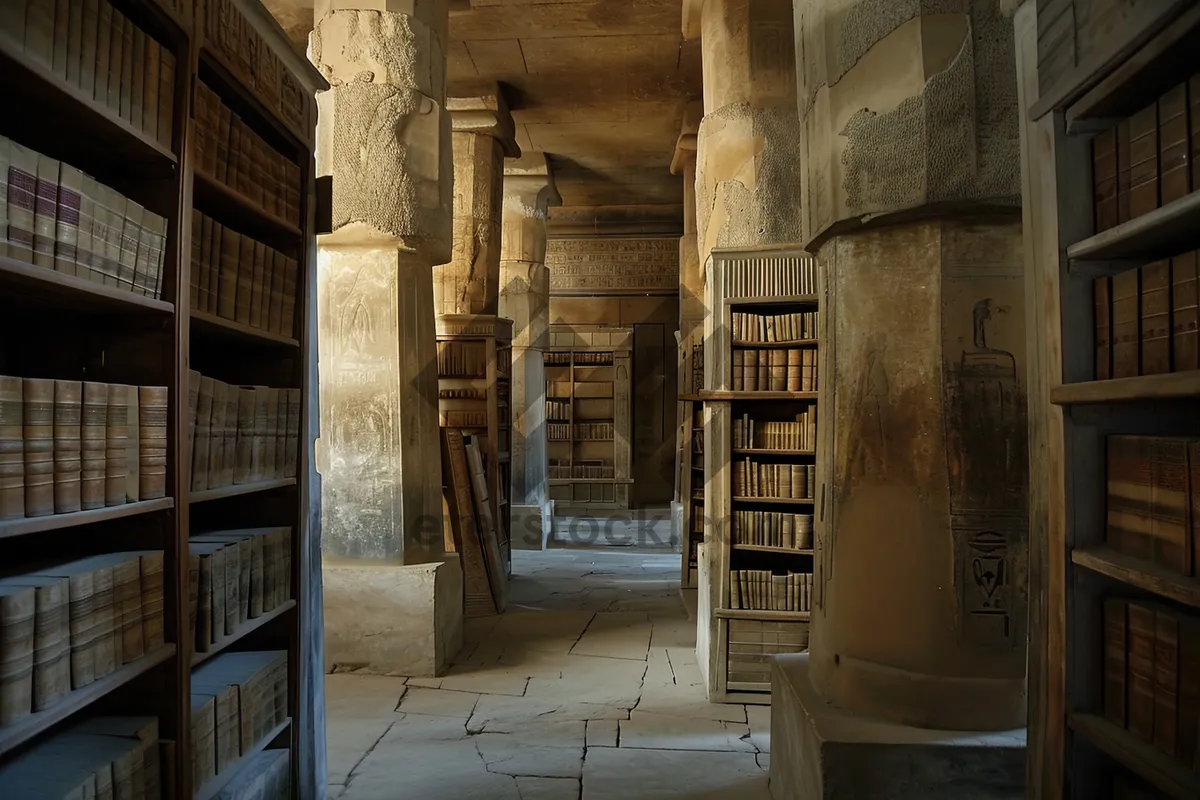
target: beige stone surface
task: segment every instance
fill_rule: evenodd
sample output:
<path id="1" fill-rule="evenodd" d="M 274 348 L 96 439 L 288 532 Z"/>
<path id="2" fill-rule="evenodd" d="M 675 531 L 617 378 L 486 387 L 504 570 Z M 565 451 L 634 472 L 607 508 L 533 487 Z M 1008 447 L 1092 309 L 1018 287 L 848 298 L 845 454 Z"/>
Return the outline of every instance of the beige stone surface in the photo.
<path id="1" fill-rule="evenodd" d="M 641 800 L 765 800 L 769 799 L 767 774 L 759 767 L 753 753 L 698 752 L 621 748 L 599 748 L 589 752 L 584 769 L 582 800 L 622 800 L 626 798 Z"/>
<path id="2" fill-rule="evenodd" d="M 413 713 L 464 719 L 469 719 L 480 695 L 468 692 L 410 687 L 396 709 L 405 713 Z"/>
<path id="3" fill-rule="evenodd" d="M 576 655 L 589 655 L 646 662 L 652 628 L 648 616 L 634 612 L 598 613 L 570 652 Z"/>
<path id="4" fill-rule="evenodd" d="M 619 722 L 619 741 L 622 747 L 662 750 L 712 751 L 756 753 L 754 745 L 745 740 L 750 736 L 748 727 L 742 724 L 646 711 L 639 707 L 630 712 L 630 718 Z"/>
<path id="5" fill-rule="evenodd" d="M 521 800 L 578 800 L 581 789 L 580 780 L 570 779 L 535 777 L 519 777 L 516 780 Z"/>

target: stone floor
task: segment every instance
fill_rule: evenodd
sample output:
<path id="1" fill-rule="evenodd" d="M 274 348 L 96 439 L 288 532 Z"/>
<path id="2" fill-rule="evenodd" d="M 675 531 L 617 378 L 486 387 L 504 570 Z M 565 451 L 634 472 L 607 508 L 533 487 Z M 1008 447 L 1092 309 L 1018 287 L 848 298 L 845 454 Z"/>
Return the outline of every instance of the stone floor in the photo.
<path id="1" fill-rule="evenodd" d="M 625 511 L 614 511 L 604 516 L 573 516 L 559 515 L 554 518 L 553 541 L 555 547 L 584 548 L 607 546 L 679 550 L 679 540 L 673 536 L 671 521 L 671 508 L 648 508 Z"/>
<path id="2" fill-rule="evenodd" d="M 607 548 L 514 552 L 507 614 L 467 622 L 464 649 L 446 677 L 433 679 L 338 674 L 327 676 L 329 797 L 338 800 L 394 800 L 401 798 L 496 800 L 767 800 L 769 745 L 769 707 L 707 704 L 695 658 L 695 622 L 687 620 L 678 591 L 678 555 Z"/>

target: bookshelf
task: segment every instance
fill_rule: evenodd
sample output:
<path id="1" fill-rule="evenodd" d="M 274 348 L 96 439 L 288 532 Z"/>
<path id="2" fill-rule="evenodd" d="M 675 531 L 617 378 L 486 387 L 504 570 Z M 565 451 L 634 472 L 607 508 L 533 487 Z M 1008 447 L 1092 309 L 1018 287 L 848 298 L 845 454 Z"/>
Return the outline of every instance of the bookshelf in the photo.
<path id="1" fill-rule="evenodd" d="M 680 455 L 681 499 L 683 514 L 681 529 L 681 589 L 696 589 L 698 582 L 698 547 L 704 540 L 704 431 L 703 427 L 704 409 L 697 395 L 690 395 L 680 402 L 682 427 L 684 432 Z"/>
<path id="2" fill-rule="evenodd" d="M 816 464 L 818 309 L 816 261 L 794 246 L 759 250 L 714 250 L 706 267 L 709 316 L 705 327 L 703 410 L 703 551 L 706 562 L 698 572 L 708 585 L 701 585 L 699 653 L 711 702 L 769 703 L 771 656 L 807 650 L 812 590 L 814 489 Z"/>
<path id="3" fill-rule="evenodd" d="M 633 333 L 631 328 L 596 326 L 550 325 L 550 345 L 545 362 L 550 499 L 565 513 L 586 513 L 592 510 L 628 508 L 631 479 L 631 382 Z"/>
<path id="4" fill-rule="evenodd" d="M 61 601 L 63 666 L 35 659 L 29 684 L 0 682 L 0 782 L 52 780 L 22 773 L 22 765 L 45 759 L 58 790 L 77 772 L 57 742 L 117 725 L 108 714 L 144 716 L 148 727 L 112 734 L 137 745 L 147 797 L 207 797 L 242 776 L 234 762 L 265 749 L 287 753 L 288 784 L 298 786 L 304 726 L 279 723 L 312 718 L 301 705 L 301 639 L 307 602 L 308 436 L 310 369 L 309 289 L 315 244 L 312 202 L 315 92 L 328 87 L 257 0 L 122 0 L 56 4 L 17 0 L 0 11 L 0 91 L 8 108 L 30 110 L 0 117 L 0 441 L 0 629 L 14 624 L 11 614 L 32 585 L 33 620 L 50 619 Z M 218 772 L 211 738 L 217 731 L 214 704 L 193 704 L 207 681 L 271 688 L 230 716 L 258 735 Z M 212 395 L 200 421 L 201 382 L 227 387 L 219 418 Z M 244 136 L 242 150 L 221 133 L 221 108 Z M 201 764 L 213 754 L 211 779 L 199 782 L 192 768 L 194 750 Z M 218 228 L 237 236 L 223 263 Z M 245 425 L 238 421 L 240 395 L 248 390 Z M 201 643 L 203 626 L 220 629 Z M 245 167 L 241 183 L 229 163 Z"/>
<path id="5" fill-rule="evenodd" d="M 511 573 L 511 507 L 509 501 L 511 482 L 511 406 L 512 320 L 490 315 L 437 315 L 436 320 L 439 378 L 439 417 L 442 428 L 454 428 L 477 440 L 487 476 L 487 490 L 501 553 L 507 571 Z M 458 548 L 448 536 L 447 547 Z"/>
<path id="6" fill-rule="evenodd" d="M 1200 234 L 1200 72 L 1193 57 L 1200 40 L 1200 7 L 1185 3 L 1145 11 L 1149 24 L 1108 58 L 1069 76 L 1078 89 L 1036 104 L 1026 138 L 1039 142 L 1026 156 L 1036 206 L 1028 209 L 1040 230 L 1032 231 L 1037 300 L 1052 312 L 1039 332 L 1047 373 L 1034 383 L 1030 398 L 1031 446 L 1047 448 L 1041 491 L 1031 510 L 1046 527 L 1046 550 L 1031 554 L 1031 587 L 1040 594 L 1032 605 L 1030 733 L 1031 762 L 1046 765 L 1031 796 L 1052 798 L 1200 797 L 1200 571 L 1200 416 L 1196 267 Z M 1147 793 L 1122 788 L 1131 779 Z"/>

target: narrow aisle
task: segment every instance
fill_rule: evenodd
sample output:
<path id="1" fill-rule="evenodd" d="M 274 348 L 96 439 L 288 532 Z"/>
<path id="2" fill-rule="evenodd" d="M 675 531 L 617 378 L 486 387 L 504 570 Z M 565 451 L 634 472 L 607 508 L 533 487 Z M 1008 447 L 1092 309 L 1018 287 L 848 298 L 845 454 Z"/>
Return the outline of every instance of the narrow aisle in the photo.
<path id="1" fill-rule="evenodd" d="M 769 707 L 707 704 L 695 655 L 695 622 L 687 620 L 678 592 L 678 554 L 618 552 L 608 549 L 515 553 L 507 614 L 466 623 L 463 650 L 446 677 L 431 679 L 338 674 L 326 676 L 330 800 L 391 800 L 404 797 L 494 800 L 766 800 L 769 745 Z"/>

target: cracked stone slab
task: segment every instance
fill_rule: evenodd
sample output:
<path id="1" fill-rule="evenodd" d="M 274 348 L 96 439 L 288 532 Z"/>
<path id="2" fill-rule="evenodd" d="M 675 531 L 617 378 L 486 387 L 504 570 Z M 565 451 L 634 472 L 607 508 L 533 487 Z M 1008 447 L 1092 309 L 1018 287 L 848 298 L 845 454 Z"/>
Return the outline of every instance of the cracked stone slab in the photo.
<path id="1" fill-rule="evenodd" d="M 619 723 L 621 748 L 701 751 L 758 752 L 749 741 L 749 727 L 742 724 L 642 711 L 640 707 L 631 712 L 629 719 Z"/>
<path id="2" fill-rule="evenodd" d="M 672 685 L 652 685 L 647 683 L 643 689 L 640 701 L 636 707 L 640 711 L 700 720 L 706 720 L 745 724 L 747 720 L 745 708 L 741 705 L 713 703 L 708 702 L 703 686 L 697 685 L 680 686 Z"/>
<path id="3" fill-rule="evenodd" d="M 745 708 L 751 736 L 751 741 L 761 753 L 770 753 L 771 747 L 771 706 L 747 705 Z"/>
<path id="4" fill-rule="evenodd" d="M 325 676 L 326 701 L 329 715 L 349 719 L 365 719 L 393 714 L 406 691 L 406 678 L 349 674 L 331 674 Z"/>
<path id="5" fill-rule="evenodd" d="M 424 682 L 414 681 L 411 685 L 423 688 L 433 688 L 481 694 L 504 695 L 520 697 L 525 694 L 527 678 L 518 671 L 515 672 L 497 665 L 484 666 L 464 665 L 453 665 L 437 686 L 426 686 Z"/>
<path id="6" fill-rule="evenodd" d="M 541 720 L 553 722 L 574 721 L 586 721 L 594 719 L 628 719 L 628 709 L 600 703 L 590 703 L 576 697 L 569 701 L 559 698 L 522 697 L 518 698 L 495 695 L 485 695 L 481 696 L 467 725 L 472 730 L 519 730 L 519 726 Z"/>
<path id="7" fill-rule="evenodd" d="M 573 779 L 519 776 L 515 778 L 521 800 L 578 800 L 581 789 L 581 780 Z"/>
<path id="8" fill-rule="evenodd" d="M 732 800 L 770 800 L 767 774 L 760 769 L 752 753 L 704 752 L 630 749 L 622 748 L 598 748 L 589 752 L 584 765 L 582 800 Z"/>
<path id="9" fill-rule="evenodd" d="M 586 723 L 586 747 L 618 747 L 618 720 L 591 720 Z"/>
<path id="10" fill-rule="evenodd" d="M 393 714 L 394 719 L 383 718 L 367 719 L 360 718 L 346 719 L 331 715 L 326 720 L 327 781 L 336 784 L 345 784 L 355 768 L 383 737 L 395 721 L 399 719 L 399 715 Z"/>
<path id="11" fill-rule="evenodd" d="M 570 652 L 577 655 L 587 655 L 618 659 L 645 661 L 648 653 L 652 626 L 647 615 L 640 612 L 599 612 L 594 618 Z"/>
<path id="12" fill-rule="evenodd" d="M 439 798 L 487 798 L 491 800 L 521 800 L 516 785 L 511 776 L 489 772 L 474 743 L 469 739 L 458 741 L 426 742 L 411 739 L 391 740 L 386 737 L 354 774 L 339 800 L 390 800 L 399 796 Z"/>
<path id="13" fill-rule="evenodd" d="M 505 614 L 492 633 L 490 640 L 502 642 L 508 647 L 529 650 L 568 653 L 588 627 L 594 615 L 592 611 L 535 611 L 525 612 L 518 611 Z"/>
<path id="14" fill-rule="evenodd" d="M 554 747 L 570 747 L 581 748 L 585 746 L 586 722 L 578 720 L 566 720 L 549 715 L 515 725 L 507 725 L 495 720 L 489 721 L 480 729 L 466 726 L 471 734 L 501 734 L 513 736 L 515 741 L 528 745 Z"/>
<path id="15" fill-rule="evenodd" d="M 410 688 L 400 705 L 399 710 L 406 713 L 414 713 L 457 718 L 465 721 L 469 719 L 479 697 L 476 693 L 453 691 L 438 689 Z"/>
<path id="16" fill-rule="evenodd" d="M 505 734 L 483 733 L 472 738 L 489 771 L 512 776 L 526 776 L 564 778 L 581 778 L 584 753 L 583 747 L 560 747 L 529 743 L 519 734 Z"/>

